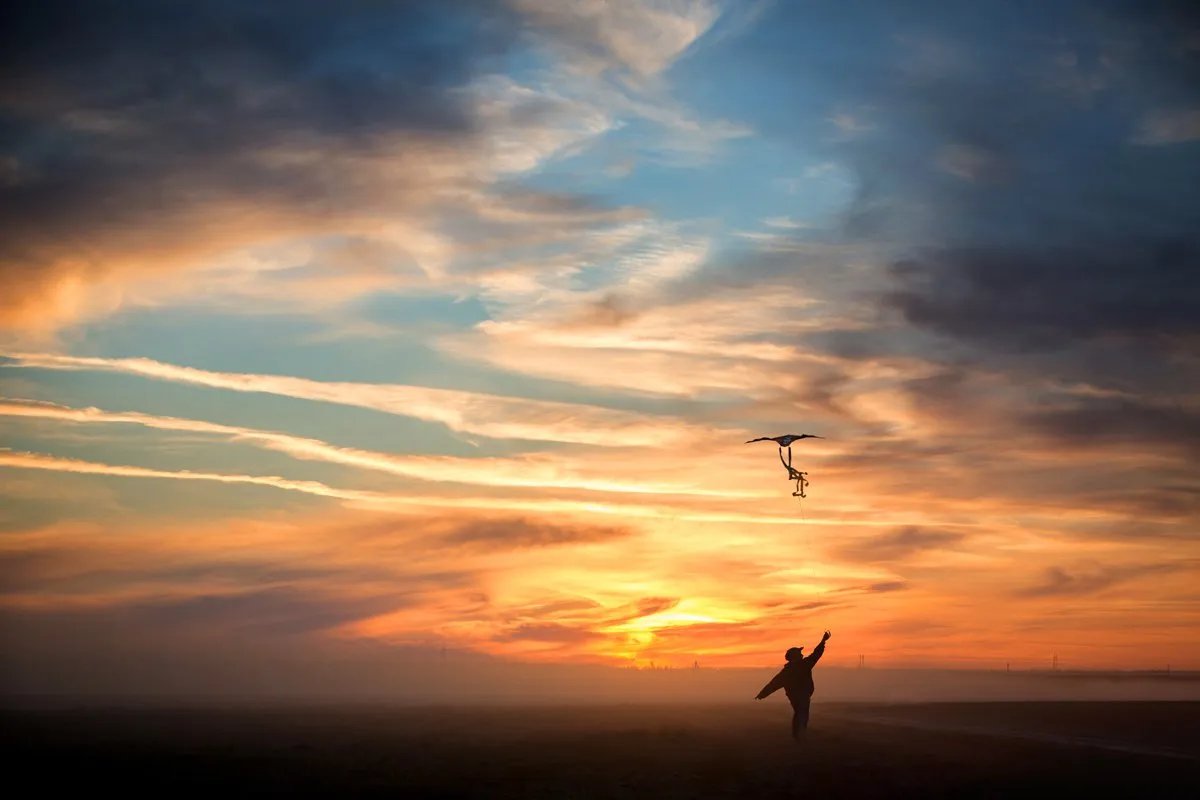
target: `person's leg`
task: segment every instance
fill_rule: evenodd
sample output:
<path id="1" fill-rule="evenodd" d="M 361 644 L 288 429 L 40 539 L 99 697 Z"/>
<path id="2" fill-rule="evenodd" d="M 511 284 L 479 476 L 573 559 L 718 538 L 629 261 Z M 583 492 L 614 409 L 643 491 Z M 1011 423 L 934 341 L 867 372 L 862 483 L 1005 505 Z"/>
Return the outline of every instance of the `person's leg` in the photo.
<path id="1" fill-rule="evenodd" d="M 793 707 L 792 734 L 794 738 L 799 739 L 804 737 L 807 729 L 809 714 L 810 699 L 806 698 L 793 700 Z"/>

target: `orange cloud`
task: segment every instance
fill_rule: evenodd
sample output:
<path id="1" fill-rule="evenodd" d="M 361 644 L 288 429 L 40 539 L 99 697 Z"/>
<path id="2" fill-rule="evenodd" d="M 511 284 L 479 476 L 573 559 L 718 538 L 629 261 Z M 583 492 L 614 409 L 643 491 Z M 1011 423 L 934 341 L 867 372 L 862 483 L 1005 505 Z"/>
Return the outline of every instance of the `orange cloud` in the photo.
<path id="1" fill-rule="evenodd" d="M 864 651 L 874 665 L 916 663 L 1030 664 L 1052 645 L 1062 657 L 1115 664 L 1156 653 L 1180 659 L 1184 652 L 1161 644 L 1165 629 L 1188 618 L 1199 561 L 1145 570 L 1147 550 L 1113 549 L 1091 565 L 1073 563 L 1067 547 L 984 555 L 973 540 L 937 541 L 902 534 L 875 536 L 885 549 L 906 548 L 902 559 L 864 564 L 839 560 L 837 525 L 807 539 L 790 529 L 768 527 L 751 536 L 740 525 L 709 522 L 684 526 L 607 520 L 579 511 L 509 513 L 483 508 L 414 509 L 402 514 L 348 509 L 174 528 L 170 537 L 148 521 L 110 530 L 92 523 L 63 524 L 7 534 L 0 546 L 1 605 L 9 609 L 105 609 L 146 625 L 230 626 L 258 631 L 307 631 L 305 635 L 406 645 L 434 642 L 493 655 L 538 660 L 584 659 L 610 663 L 749 666 L 775 662 L 786 646 L 811 645 L 824 627 L 836 631 L 828 663 L 850 665 Z M 943 560 L 914 557 L 914 546 L 972 549 L 975 559 Z M 1115 612 L 1131 625 L 1117 641 L 1096 642 Z M 1163 605 L 1169 594 L 1183 605 L 1166 618 Z"/>

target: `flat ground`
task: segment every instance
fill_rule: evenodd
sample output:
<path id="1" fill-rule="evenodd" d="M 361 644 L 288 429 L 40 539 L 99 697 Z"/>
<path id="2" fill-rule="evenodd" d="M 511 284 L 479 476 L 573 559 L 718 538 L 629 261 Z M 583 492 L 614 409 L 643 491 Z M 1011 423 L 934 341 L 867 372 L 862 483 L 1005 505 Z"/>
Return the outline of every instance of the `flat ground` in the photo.
<path id="1" fill-rule="evenodd" d="M 1170 792 L 1174 796 L 1200 796 L 1200 703 L 963 703 L 898 706 L 814 704 L 808 741 L 800 746 L 789 739 L 787 703 L 770 701 L 730 707 L 384 708 L 9 711 L 1 713 L 7 784 L 30 778 L 41 792 L 79 787 L 93 793 L 109 788 L 126 794 L 275 793 L 334 796 L 615 798 L 792 797 L 1006 797 L 1044 791 L 1092 794 Z"/>

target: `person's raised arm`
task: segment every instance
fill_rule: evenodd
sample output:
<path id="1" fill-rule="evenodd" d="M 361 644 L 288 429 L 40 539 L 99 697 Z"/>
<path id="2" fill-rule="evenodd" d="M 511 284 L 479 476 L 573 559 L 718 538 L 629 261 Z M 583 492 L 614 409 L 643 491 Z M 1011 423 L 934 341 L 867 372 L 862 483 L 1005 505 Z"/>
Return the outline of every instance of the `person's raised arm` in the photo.
<path id="1" fill-rule="evenodd" d="M 831 636 L 830 631 L 826 630 L 819 644 L 814 649 L 812 653 L 808 658 L 809 664 L 815 664 L 820 659 L 824 652 L 825 648 L 825 643 Z"/>

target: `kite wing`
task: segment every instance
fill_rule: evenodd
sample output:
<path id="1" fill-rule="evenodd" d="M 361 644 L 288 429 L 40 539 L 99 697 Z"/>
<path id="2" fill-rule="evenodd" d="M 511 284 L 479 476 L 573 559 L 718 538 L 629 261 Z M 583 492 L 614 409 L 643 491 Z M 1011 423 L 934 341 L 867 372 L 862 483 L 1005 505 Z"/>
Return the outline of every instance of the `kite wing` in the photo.
<path id="1" fill-rule="evenodd" d="M 773 437 L 761 437 L 747 441 L 746 443 L 750 443 L 762 441 L 774 441 L 782 447 L 787 447 L 796 441 L 807 438 L 825 438 L 820 436 L 809 434 L 793 435 L 784 435 Z"/>

